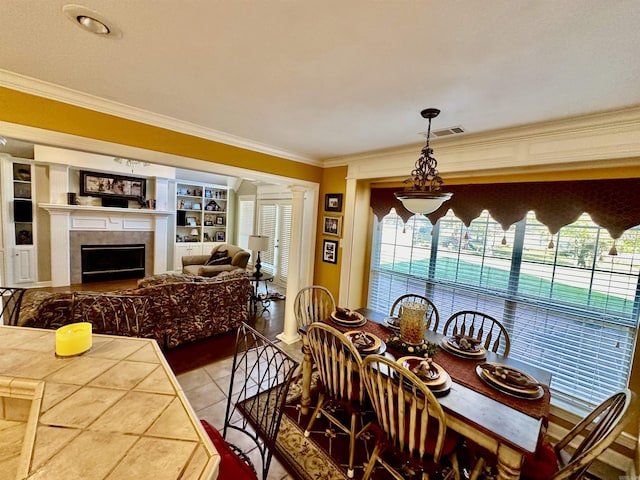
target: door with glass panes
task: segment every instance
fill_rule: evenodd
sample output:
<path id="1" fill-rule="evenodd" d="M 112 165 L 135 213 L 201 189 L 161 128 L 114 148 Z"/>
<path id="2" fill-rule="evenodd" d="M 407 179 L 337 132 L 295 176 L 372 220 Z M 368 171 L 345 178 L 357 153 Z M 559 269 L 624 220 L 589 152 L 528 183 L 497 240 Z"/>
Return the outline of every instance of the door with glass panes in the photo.
<path id="1" fill-rule="evenodd" d="M 277 201 L 270 200 L 259 202 L 258 211 L 258 225 L 257 230 L 259 235 L 269 237 L 269 250 L 265 252 L 261 252 L 261 262 L 263 270 L 273 274 L 274 278 L 274 283 L 284 286 L 286 285 L 288 270 L 288 260 L 290 240 L 292 208 L 291 201 L 287 200 L 283 200 Z"/>

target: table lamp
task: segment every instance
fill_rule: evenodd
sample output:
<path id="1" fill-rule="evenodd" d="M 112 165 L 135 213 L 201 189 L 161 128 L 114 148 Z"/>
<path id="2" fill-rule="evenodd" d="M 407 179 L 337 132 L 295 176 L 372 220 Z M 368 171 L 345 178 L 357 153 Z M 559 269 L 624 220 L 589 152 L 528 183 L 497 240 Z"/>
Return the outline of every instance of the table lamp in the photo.
<path id="1" fill-rule="evenodd" d="M 262 274 L 260 271 L 261 267 L 260 252 L 268 250 L 269 246 L 269 237 L 265 236 L 255 235 L 250 235 L 248 241 L 248 248 L 253 251 L 257 252 L 257 256 L 255 264 L 255 270 L 254 274 L 255 278 L 260 278 Z"/>
<path id="2" fill-rule="evenodd" d="M 191 230 L 190 234 L 191 236 L 196 238 L 197 241 L 199 234 L 199 233 L 198 229 L 195 229 L 195 228 Z"/>

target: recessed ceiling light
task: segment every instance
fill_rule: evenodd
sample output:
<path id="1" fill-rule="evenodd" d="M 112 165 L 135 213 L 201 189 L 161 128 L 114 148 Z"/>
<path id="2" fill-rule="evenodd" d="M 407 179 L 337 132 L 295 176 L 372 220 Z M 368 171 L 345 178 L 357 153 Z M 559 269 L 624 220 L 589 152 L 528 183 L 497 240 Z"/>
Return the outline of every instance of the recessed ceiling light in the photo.
<path id="1" fill-rule="evenodd" d="M 97 35 L 107 37 L 121 37 L 121 31 L 111 22 L 107 20 L 104 16 L 99 13 L 80 5 L 69 4 L 62 7 L 62 9 L 66 16 L 75 24 L 84 30 Z"/>

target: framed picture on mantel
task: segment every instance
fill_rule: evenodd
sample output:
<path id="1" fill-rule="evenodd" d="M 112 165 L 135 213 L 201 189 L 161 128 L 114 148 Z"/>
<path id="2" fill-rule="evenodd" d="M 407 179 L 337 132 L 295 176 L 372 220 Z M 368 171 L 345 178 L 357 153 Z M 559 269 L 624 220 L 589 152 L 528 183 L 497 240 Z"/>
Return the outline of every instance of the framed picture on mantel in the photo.
<path id="1" fill-rule="evenodd" d="M 146 179 L 142 178 L 125 176 L 116 174 L 101 173 L 85 171 L 80 171 L 80 196 L 110 197 L 136 200 L 146 198 Z"/>

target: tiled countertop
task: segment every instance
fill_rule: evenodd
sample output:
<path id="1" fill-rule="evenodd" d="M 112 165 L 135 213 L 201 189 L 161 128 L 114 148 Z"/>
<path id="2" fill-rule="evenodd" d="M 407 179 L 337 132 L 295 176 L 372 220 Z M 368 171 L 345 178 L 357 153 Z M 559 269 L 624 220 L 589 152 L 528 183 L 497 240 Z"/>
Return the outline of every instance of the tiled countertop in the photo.
<path id="1" fill-rule="evenodd" d="M 63 478 L 67 480 L 135 480 L 216 479 L 218 474 L 219 456 L 205 433 L 157 345 L 152 340 L 93 334 L 93 345 L 90 351 L 75 357 L 59 358 L 55 356 L 55 331 L 0 326 L 0 470 L 7 479 L 44 479 Z"/>

